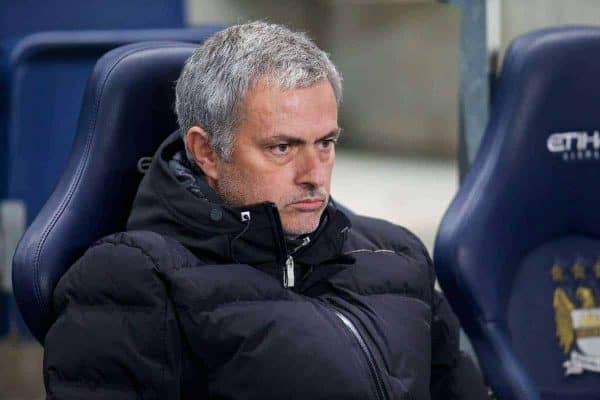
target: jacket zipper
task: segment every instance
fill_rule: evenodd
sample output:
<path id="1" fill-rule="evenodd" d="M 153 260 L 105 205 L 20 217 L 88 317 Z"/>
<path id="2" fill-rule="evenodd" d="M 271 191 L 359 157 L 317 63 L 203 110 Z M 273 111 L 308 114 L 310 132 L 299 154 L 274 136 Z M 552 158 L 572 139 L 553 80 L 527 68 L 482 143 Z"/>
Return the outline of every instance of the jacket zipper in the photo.
<path id="1" fill-rule="evenodd" d="M 382 375 L 377 364 L 374 356 L 358 329 L 350 319 L 341 311 L 337 307 L 333 309 L 333 311 L 339 320 L 340 319 L 343 325 L 356 340 L 360 347 L 369 367 L 369 371 L 372 378 L 375 383 L 376 391 L 376 398 L 379 400 L 387 400 L 388 398 L 383 381 Z"/>
<path id="2" fill-rule="evenodd" d="M 272 225 L 274 228 L 280 251 L 279 253 L 280 257 L 279 260 L 283 263 L 282 270 L 282 283 L 285 288 L 292 287 L 294 286 L 294 260 L 292 256 L 288 254 L 284 237 L 281 226 L 281 222 L 277 208 L 275 204 L 271 203 L 268 208 L 272 221 Z"/>
<path id="3" fill-rule="evenodd" d="M 295 264 L 293 256 L 296 252 L 310 243 L 310 238 L 306 237 L 301 244 L 292 250 L 291 254 L 288 254 L 284 236 L 282 232 L 281 223 L 278 211 L 275 205 L 273 203 L 270 209 L 271 215 L 275 223 L 275 229 L 282 255 L 281 260 L 284 260 L 283 267 L 282 281 L 284 288 L 290 288 L 295 286 Z"/>
<path id="4" fill-rule="evenodd" d="M 372 352 L 368 347 L 364 339 L 357 328 L 347 316 L 335 306 L 331 305 L 335 314 L 341 321 L 343 325 L 357 341 L 367 361 L 369 368 L 370 375 L 375 383 L 376 389 L 376 398 L 379 400 L 388 400 L 382 377 Z M 281 223 L 276 206 L 273 204 L 271 210 L 271 214 L 276 223 L 275 225 L 280 229 L 276 229 L 280 248 L 283 254 L 282 260 L 284 259 L 282 284 L 286 288 L 294 287 L 295 283 L 295 270 L 293 254 L 310 243 L 310 238 L 308 237 L 297 247 L 293 249 L 292 254 L 288 254 L 287 248 L 281 227 Z"/>
<path id="5" fill-rule="evenodd" d="M 294 258 L 290 255 L 288 255 L 285 264 L 283 276 L 283 285 L 285 288 L 294 287 L 295 283 Z"/>
<path id="6" fill-rule="evenodd" d="M 294 287 L 295 283 L 295 265 L 293 256 L 301 249 L 306 246 L 310 243 L 310 237 L 308 236 L 303 239 L 302 243 L 292 250 L 291 254 L 287 256 L 284 272 L 283 283 L 284 287 L 288 288 L 289 287 Z"/>

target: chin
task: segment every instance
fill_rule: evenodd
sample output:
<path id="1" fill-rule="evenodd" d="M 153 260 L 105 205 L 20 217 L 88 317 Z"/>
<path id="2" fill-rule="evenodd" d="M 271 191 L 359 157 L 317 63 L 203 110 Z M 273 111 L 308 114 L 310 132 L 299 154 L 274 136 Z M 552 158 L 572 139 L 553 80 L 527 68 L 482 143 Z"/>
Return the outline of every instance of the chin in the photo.
<path id="1" fill-rule="evenodd" d="M 283 223 L 283 228 L 284 232 L 289 235 L 301 235 L 308 234 L 313 232 L 317 229 L 319 220 L 318 218 L 317 221 L 311 224 L 293 224 L 291 225 Z"/>

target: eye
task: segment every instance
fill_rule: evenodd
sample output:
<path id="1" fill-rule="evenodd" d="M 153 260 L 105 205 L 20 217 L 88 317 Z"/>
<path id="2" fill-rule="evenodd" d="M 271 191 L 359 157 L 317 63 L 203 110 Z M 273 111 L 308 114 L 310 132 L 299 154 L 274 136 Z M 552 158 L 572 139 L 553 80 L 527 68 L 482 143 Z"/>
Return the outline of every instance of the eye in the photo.
<path id="1" fill-rule="evenodd" d="M 327 139 L 320 142 L 320 147 L 325 150 L 334 147 L 337 141 L 334 139 Z"/>
<path id="2" fill-rule="evenodd" d="M 285 155 L 289 153 L 291 147 L 289 144 L 285 143 L 281 143 L 269 147 L 270 151 L 274 154 L 280 156 L 281 156 Z"/>

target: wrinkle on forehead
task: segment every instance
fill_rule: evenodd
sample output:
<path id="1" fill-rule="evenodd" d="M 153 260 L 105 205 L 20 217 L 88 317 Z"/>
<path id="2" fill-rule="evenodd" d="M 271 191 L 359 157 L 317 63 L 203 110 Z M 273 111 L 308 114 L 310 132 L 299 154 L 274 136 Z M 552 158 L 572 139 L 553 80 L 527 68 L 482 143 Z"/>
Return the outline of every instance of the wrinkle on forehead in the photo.
<path id="1" fill-rule="evenodd" d="M 288 129 L 304 131 L 323 130 L 323 132 L 314 132 L 322 135 L 337 128 L 337 105 L 333 90 L 328 80 L 322 80 L 309 87 L 304 88 L 282 89 L 264 81 L 260 81 L 251 86 L 242 104 L 242 111 L 243 119 L 238 126 L 240 130 L 251 130 L 245 134 L 264 138 L 273 134 L 284 133 L 293 134 L 285 130 Z M 321 90 L 319 96 L 314 96 L 315 89 Z"/>

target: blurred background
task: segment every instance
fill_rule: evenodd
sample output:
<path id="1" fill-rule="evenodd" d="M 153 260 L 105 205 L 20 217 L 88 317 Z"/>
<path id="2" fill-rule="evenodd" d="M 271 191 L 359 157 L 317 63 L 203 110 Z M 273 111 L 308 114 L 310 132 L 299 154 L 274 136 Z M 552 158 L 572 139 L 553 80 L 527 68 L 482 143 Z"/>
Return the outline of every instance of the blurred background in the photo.
<path id="1" fill-rule="evenodd" d="M 2 145 L 11 147 L 18 140 L 14 138 L 17 116 L 11 107 L 22 88 L 11 82 L 18 77 L 15 61 L 24 56 L 25 45 L 36 32 L 67 31 L 65 37 L 80 40 L 88 30 L 135 29 L 176 29 L 239 23 L 259 19 L 282 23 L 307 33 L 328 52 L 344 77 L 344 99 L 339 123 L 344 129 L 333 179 L 332 196 L 356 212 L 390 220 L 407 227 L 417 234 L 431 251 L 438 223 L 459 185 L 459 178 L 473 158 L 485 127 L 494 74 L 498 71 L 504 50 L 514 37 L 536 28 L 568 24 L 600 24 L 600 5 L 597 0 L 446 0 L 258 0 L 112 1 L 26 0 L 15 2 L 0 0 L 0 116 Z M 10 265 L 12 252 L 20 236 L 37 211 L 8 190 L 0 204 L 0 398 L 10 400 L 44 398 L 42 371 L 42 348 L 31 336 L 19 318 L 11 293 Z M 11 163 L 17 154 L 1 161 L 3 166 Z M 78 103 L 74 101 L 73 113 L 78 113 Z M 26 148 L 41 144 L 24 142 Z M 69 81 L 60 82 L 57 77 L 56 84 L 69 85 Z"/>

